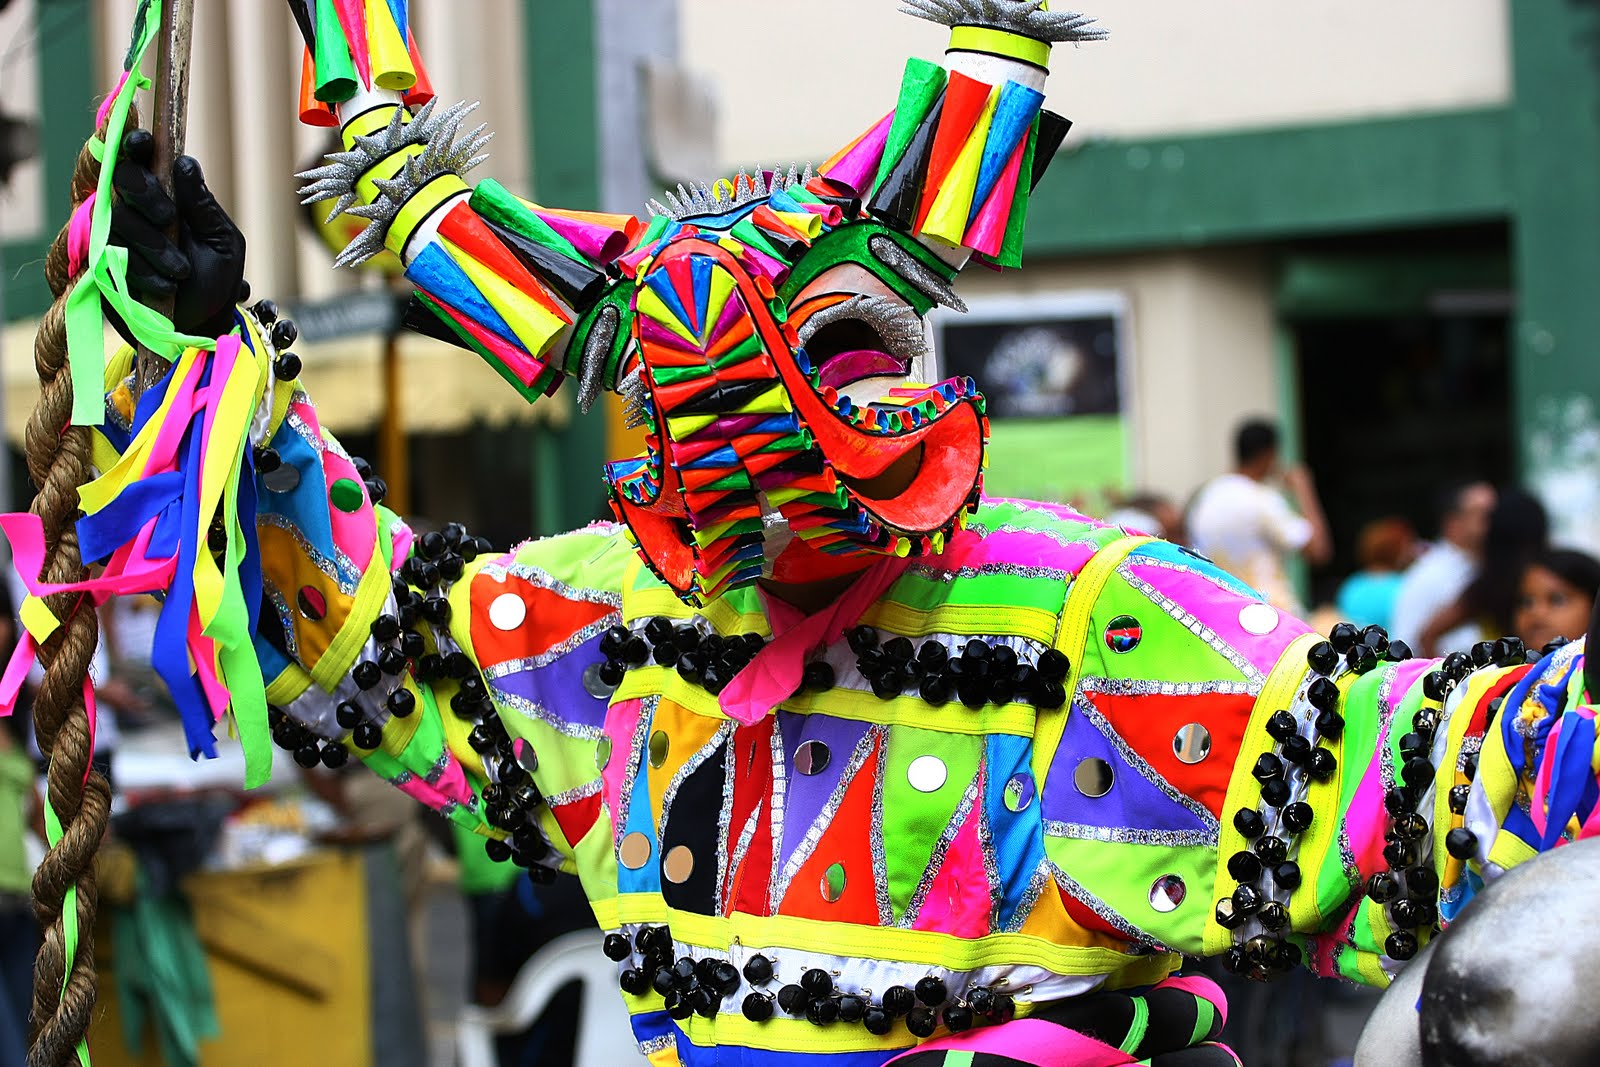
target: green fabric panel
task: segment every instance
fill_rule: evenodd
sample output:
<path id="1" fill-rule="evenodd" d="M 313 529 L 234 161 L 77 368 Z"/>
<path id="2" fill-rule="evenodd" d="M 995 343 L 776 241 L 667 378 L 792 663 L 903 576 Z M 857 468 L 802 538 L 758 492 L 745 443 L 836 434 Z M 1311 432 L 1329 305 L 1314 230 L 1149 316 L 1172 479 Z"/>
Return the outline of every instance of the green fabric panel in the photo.
<path id="1" fill-rule="evenodd" d="M 515 196 L 493 179 L 485 179 L 474 188 L 469 203 L 472 208 L 485 218 L 583 264 L 592 265 L 575 247 L 540 218 L 528 203 Z"/>
<path id="2" fill-rule="evenodd" d="M 976 779 L 986 740 L 981 737 L 948 734 L 908 727 L 890 727 L 888 733 L 883 773 L 883 839 L 897 844 L 885 857 L 890 902 L 896 919 L 900 920 L 920 882 L 933 873 L 929 870 L 936 845 L 949 826 L 968 789 Z M 935 752 L 947 771 L 944 785 L 933 793 L 923 792 L 913 787 L 907 774 L 915 759 Z M 981 792 L 974 803 L 983 804 Z"/>
<path id="3" fill-rule="evenodd" d="M 528 542 L 519 547 L 515 557 L 518 563 L 536 567 L 558 581 L 575 588 L 614 593 L 621 593 L 628 565 L 636 556 L 618 528 L 599 526 Z"/>
<path id="4" fill-rule="evenodd" d="M 1216 1021 L 1216 1009 L 1212 1002 L 1203 997 L 1196 996 L 1195 1001 L 1197 1013 L 1196 1022 L 1189 1041 L 1189 1045 L 1193 1046 L 1208 1037 Z"/>
<path id="5" fill-rule="evenodd" d="M 532 717 L 514 708 L 505 707 L 496 702 L 497 714 L 512 739 L 522 738 L 532 747 L 538 758 L 538 778 L 540 789 L 548 796 L 567 792 L 598 780 L 600 776 L 597 760 L 598 739 L 576 737 L 563 732 L 544 720 Z"/>
<path id="6" fill-rule="evenodd" d="M 1066 582 L 1035 578 L 1031 579 L 1002 574 L 971 576 L 948 582 L 906 573 L 887 592 L 887 600 L 928 612 L 943 605 L 986 606 L 995 612 L 998 620 L 1008 608 L 1029 607 L 1059 613 L 1064 602 Z"/>
<path id="7" fill-rule="evenodd" d="M 867 199 L 876 194 L 878 188 L 902 157 L 914 135 L 948 81 L 944 67 L 913 56 L 907 62 L 893 119 L 880 166 Z"/>
<path id="8" fill-rule="evenodd" d="M 1044 845 L 1047 856 L 1074 880 L 1136 928 L 1147 933 L 1177 951 L 1197 956 L 1202 954 L 1204 927 L 1213 907 L 1217 848 L 1193 845 L 1174 847 L 1064 838 L 1046 836 Z M 1183 879 L 1186 890 L 1183 902 L 1170 913 L 1160 913 L 1151 906 L 1150 891 L 1157 880 L 1173 874 Z"/>
<path id="9" fill-rule="evenodd" d="M 1346 724 L 1339 756 L 1341 768 L 1341 793 L 1336 817 L 1341 825 L 1375 753 L 1380 725 L 1379 694 L 1385 678 L 1395 670 L 1392 666 L 1383 670 L 1371 672 L 1356 680 L 1341 702 Z M 1325 916 L 1331 914 L 1348 899 L 1351 891 L 1340 848 L 1336 845 L 1328 853 L 1322 868 L 1316 874 L 1316 892 L 1319 911 Z"/>
<path id="10" fill-rule="evenodd" d="M 786 302 L 790 301 L 821 273 L 841 263 L 854 262 L 866 268 L 887 285 L 919 314 L 924 314 L 934 305 L 931 300 L 881 263 L 868 247 L 869 239 L 878 234 L 890 236 L 908 253 L 941 278 L 952 279 L 956 272 L 936 258 L 918 243 L 878 223 L 855 220 L 823 234 L 814 241 L 809 251 L 798 260 L 777 294 Z"/>
<path id="11" fill-rule="evenodd" d="M 478 895 L 503 892 L 515 882 L 521 870 L 513 863 L 497 863 L 489 857 L 484 847 L 485 838 L 453 822 L 451 828 L 456 847 L 459 870 L 459 889 L 465 895 Z"/>
<path id="12" fill-rule="evenodd" d="M 1244 681 L 1243 676 L 1235 666 L 1141 593 L 1126 585 L 1121 568 L 1105 584 L 1095 606 L 1086 647 L 1097 650 L 1105 677 L 1161 680 L 1167 682 Z M 1114 653 L 1105 645 L 1104 634 L 1118 616 L 1134 617 L 1142 625 L 1143 637 L 1132 651 L 1122 654 Z"/>

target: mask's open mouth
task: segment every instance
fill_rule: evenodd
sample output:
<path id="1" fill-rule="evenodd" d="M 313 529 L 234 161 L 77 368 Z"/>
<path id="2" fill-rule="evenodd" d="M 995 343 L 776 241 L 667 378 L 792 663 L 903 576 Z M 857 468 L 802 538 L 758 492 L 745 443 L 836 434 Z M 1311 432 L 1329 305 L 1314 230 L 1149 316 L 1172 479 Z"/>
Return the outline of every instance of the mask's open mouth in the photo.
<path id="1" fill-rule="evenodd" d="M 927 342 L 920 317 L 907 304 L 884 295 L 858 295 L 840 300 L 810 314 L 797 333 L 819 388 L 839 389 L 867 379 L 883 377 L 904 378 L 917 360 L 927 355 Z"/>

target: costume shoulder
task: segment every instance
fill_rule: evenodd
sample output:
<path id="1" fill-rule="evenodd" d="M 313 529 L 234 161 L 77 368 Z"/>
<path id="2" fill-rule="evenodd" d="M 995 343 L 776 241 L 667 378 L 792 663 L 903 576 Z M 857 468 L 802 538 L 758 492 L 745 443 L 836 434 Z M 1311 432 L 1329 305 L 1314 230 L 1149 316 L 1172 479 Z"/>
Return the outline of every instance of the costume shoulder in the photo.
<path id="1" fill-rule="evenodd" d="M 624 581 L 639 564 L 619 525 L 598 523 L 577 531 L 525 543 L 511 552 L 486 562 L 473 576 L 470 585 L 470 632 L 465 635 L 474 659 L 498 689 L 520 674 L 537 677 L 584 645 L 595 640 L 618 619 Z M 560 682 L 549 694 L 552 708 L 561 703 L 559 685 L 581 681 L 562 668 Z M 581 702 L 585 695 L 581 685 L 573 684 L 574 697 Z"/>

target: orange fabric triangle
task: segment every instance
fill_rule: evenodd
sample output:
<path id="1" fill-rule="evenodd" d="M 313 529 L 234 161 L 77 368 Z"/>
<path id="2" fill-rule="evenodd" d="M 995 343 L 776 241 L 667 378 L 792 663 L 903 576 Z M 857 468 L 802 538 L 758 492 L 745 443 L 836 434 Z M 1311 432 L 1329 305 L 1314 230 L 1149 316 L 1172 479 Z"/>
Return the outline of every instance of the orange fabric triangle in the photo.
<path id="1" fill-rule="evenodd" d="M 473 645 L 484 666 L 541 655 L 568 640 L 576 633 L 614 613 L 609 606 L 568 598 L 516 576 L 508 576 L 504 583 L 486 581 L 471 583 L 471 629 Z M 492 602 L 507 593 L 517 594 L 527 607 L 524 623 L 509 631 L 500 630 L 489 621 L 489 608 Z"/>
<path id="2" fill-rule="evenodd" d="M 874 800 L 883 744 L 880 739 L 847 788 L 844 797 L 809 859 L 804 863 L 788 887 L 778 913 L 828 921 L 879 926 L 874 856 L 871 849 Z M 844 886 L 838 900 L 829 901 L 823 892 L 829 869 L 837 864 L 844 868 Z"/>
<path id="3" fill-rule="evenodd" d="M 1113 696 L 1092 693 L 1089 698 L 1117 732 L 1147 762 L 1182 794 L 1196 799 L 1218 818 L 1222 816 L 1229 780 L 1250 716 L 1254 699 L 1247 695 L 1214 694 L 1187 696 Z M 1174 740 L 1189 723 L 1202 725 L 1210 735 L 1210 751 L 1197 763 L 1184 763 L 1174 752 Z"/>

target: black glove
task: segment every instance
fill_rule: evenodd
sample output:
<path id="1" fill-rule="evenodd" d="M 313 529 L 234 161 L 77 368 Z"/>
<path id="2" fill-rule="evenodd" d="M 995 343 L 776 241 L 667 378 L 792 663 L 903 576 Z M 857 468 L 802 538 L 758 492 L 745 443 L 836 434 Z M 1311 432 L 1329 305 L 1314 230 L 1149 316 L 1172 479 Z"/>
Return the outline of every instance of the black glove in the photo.
<path id="1" fill-rule="evenodd" d="M 121 155 L 111 180 L 118 197 L 111 214 L 110 242 L 129 248 L 128 287 L 142 303 L 164 298 L 174 299 L 173 323 L 181 333 L 207 337 L 220 336 L 232 328 L 234 306 L 241 298 L 246 246 L 243 235 L 207 187 L 198 161 L 183 155 L 173 163 L 173 197 L 168 196 L 151 170 L 155 145 L 149 131 L 133 130 L 123 138 Z M 175 243 L 165 231 L 177 220 L 179 237 Z"/>

